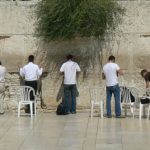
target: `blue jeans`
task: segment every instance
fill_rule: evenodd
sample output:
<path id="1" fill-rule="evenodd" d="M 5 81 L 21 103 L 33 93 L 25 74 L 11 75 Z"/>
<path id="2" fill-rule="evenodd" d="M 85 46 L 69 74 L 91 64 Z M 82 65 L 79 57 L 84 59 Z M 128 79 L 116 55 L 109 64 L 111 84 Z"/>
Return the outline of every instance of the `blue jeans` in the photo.
<path id="1" fill-rule="evenodd" d="M 64 84 L 64 89 L 65 103 L 66 112 L 76 112 L 76 85 L 74 84 L 68 84 L 70 85 Z"/>
<path id="2" fill-rule="evenodd" d="M 112 93 L 114 95 L 115 103 L 115 112 L 116 116 L 120 116 L 121 114 L 120 99 L 120 89 L 118 84 L 114 86 L 112 86 L 106 87 L 106 91 L 107 97 L 106 103 L 107 115 L 111 115 L 111 101 Z"/>

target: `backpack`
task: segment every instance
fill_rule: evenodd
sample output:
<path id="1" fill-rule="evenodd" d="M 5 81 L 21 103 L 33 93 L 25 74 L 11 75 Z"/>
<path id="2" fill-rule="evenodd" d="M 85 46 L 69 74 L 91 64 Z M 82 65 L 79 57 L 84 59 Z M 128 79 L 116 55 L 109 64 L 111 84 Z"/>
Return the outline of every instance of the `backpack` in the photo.
<path id="1" fill-rule="evenodd" d="M 65 107 L 63 103 L 60 103 L 57 107 L 56 114 L 59 115 L 66 115 L 67 113 Z"/>

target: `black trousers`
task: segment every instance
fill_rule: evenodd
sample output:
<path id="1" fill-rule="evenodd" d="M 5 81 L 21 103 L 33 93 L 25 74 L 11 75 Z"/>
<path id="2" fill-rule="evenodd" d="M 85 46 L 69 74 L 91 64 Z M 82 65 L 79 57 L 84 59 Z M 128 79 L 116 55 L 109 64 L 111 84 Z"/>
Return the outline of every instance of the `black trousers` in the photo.
<path id="1" fill-rule="evenodd" d="M 28 86 L 32 87 L 35 91 L 36 94 L 37 90 L 37 80 L 33 81 L 25 81 L 25 85 Z M 26 113 L 30 113 L 30 107 L 31 106 L 27 105 L 25 111 Z M 30 94 L 30 98 L 33 102 L 34 99 L 34 96 L 32 92 Z M 34 104 L 33 106 L 33 114 L 34 112 Z"/>

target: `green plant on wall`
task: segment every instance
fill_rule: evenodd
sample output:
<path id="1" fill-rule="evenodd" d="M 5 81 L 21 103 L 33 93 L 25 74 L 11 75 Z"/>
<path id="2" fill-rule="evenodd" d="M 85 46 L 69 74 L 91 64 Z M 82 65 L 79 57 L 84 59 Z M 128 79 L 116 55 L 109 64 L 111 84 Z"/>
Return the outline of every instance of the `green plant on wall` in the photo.
<path id="1" fill-rule="evenodd" d="M 54 40 L 65 40 L 72 39 L 76 37 L 90 37 L 92 36 L 98 38 L 103 38 L 106 32 L 111 31 L 112 31 L 117 27 L 118 23 L 120 23 L 122 15 L 124 14 L 124 9 L 114 0 L 41 0 L 38 4 L 37 9 L 38 25 L 37 23 L 36 34 L 38 35 L 44 39 L 49 41 Z"/>

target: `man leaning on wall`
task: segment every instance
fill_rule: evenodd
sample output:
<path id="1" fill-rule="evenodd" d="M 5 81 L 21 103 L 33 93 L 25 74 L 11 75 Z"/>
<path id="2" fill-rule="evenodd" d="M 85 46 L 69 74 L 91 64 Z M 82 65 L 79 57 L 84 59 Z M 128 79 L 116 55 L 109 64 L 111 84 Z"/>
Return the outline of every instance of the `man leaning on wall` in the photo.
<path id="1" fill-rule="evenodd" d="M 2 67 L 2 63 L 0 60 L 0 115 L 4 114 L 4 99 L 5 85 L 5 81 L 6 69 L 3 65 Z"/>

